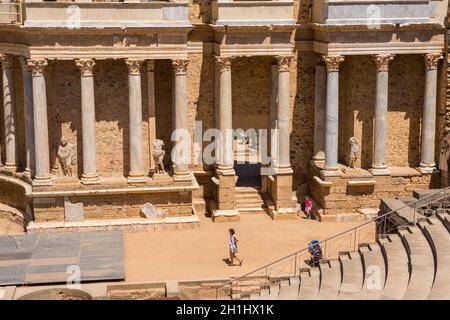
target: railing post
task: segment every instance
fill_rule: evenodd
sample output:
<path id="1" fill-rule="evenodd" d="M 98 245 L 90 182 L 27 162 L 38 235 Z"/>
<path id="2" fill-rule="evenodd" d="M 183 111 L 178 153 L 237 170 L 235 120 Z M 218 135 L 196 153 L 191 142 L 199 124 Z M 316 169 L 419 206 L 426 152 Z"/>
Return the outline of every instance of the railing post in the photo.
<path id="1" fill-rule="evenodd" d="M 296 253 L 295 256 L 294 271 L 294 278 L 297 274 L 297 257 L 298 253 Z"/>

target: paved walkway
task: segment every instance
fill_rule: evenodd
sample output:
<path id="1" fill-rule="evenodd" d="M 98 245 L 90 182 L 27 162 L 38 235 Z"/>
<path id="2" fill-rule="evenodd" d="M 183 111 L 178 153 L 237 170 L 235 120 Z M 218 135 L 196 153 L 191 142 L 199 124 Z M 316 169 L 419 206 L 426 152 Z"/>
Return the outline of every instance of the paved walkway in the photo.
<path id="1" fill-rule="evenodd" d="M 125 270 L 127 282 L 145 282 L 171 280 L 185 280 L 218 278 L 242 275 L 259 267 L 302 248 L 306 247 L 310 239 L 317 239 L 322 240 L 362 223 L 360 222 L 343 222 L 335 223 L 301 219 L 280 221 L 273 221 L 266 215 L 241 215 L 241 222 L 227 223 L 214 223 L 208 218 L 200 217 L 201 227 L 196 229 L 125 234 Z M 244 261 L 242 267 L 230 267 L 222 260 L 228 258 L 228 230 L 231 226 L 235 229 L 240 240 L 239 246 L 240 254 Z M 347 237 L 335 242 L 335 251 L 344 250 L 353 244 L 351 237 Z M 366 240 L 373 241 L 375 236 L 372 232 Z"/>
<path id="2" fill-rule="evenodd" d="M 35 284 L 44 283 L 65 283 L 71 273 L 77 271 L 72 266 L 79 266 L 81 281 L 108 280 L 124 280 L 123 243 L 123 233 L 119 230 L 110 232 L 58 233 L 7 236 L 0 236 L 0 286 L 9 285 Z"/>

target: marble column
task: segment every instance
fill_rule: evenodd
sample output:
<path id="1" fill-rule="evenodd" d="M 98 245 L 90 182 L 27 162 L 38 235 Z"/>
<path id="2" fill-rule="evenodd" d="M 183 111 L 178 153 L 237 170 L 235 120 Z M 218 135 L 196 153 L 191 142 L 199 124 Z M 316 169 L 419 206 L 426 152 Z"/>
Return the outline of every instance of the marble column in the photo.
<path id="1" fill-rule="evenodd" d="M 443 57 L 442 53 L 432 53 L 428 54 L 424 54 L 425 64 L 425 83 L 424 100 L 422 120 L 422 131 L 421 152 L 420 171 L 423 173 L 432 173 L 436 167 L 434 159 L 435 153 L 435 142 L 436 120 L 437 76 L 438 78 L 437 69 L 439 61 Z"/>
<path id="2" fill-rule="evenodd" d="M 148 117 L 149 147 L 149 151 L 150 167 L 152 170 L 155 166 L 155 162 L 153 156 L 153 141 L 157 138 L 156 133 L 156 120 L 155 97 L 155 89 L 154 66 L 154 60 L 147 60 L 147 89 L 148 111 Z"/>
<path id="3" fill-rule="evenodd" d="M 325 159 L 325 154 L 324 150 L 325 144 L 325 126 L 326 104 L 326 83 L 327 75 L 326 66 L 318 65 L 315 69 L 315 98 L 314 121 L 314 145 L 313 160 L 318 163 L 319 162 L 323 162 Z"/>
<path id="4" fill-rule="evenodd" d="M 13 57 L 9 55 L 0 55 L 0 61 L 2 65 L 3 91 L 4 124 L 5 142 L 5 151 L 6 157 L 3 169 L 4 173 L 13 174 L 16 172 L 17 168 L 16 131 L 16 102 L 15 95 L 14 80 Z"/>
<path id="5" fill-rule="evenodd" d="M 99 180 L 96 163 L 96 131 L 95 108 L 94 80 L 93 69 L 95 65 L 95 61 L 91 59 L 82 59 L 74 61 L 80 69 L 81 75 L 81 101 L 82 135 L 83 159 L 83 171 L 81 179 L 81 183 L 86 184 L 95 184 L 99 183 Z"/>
<path id="6" fill-rule="evenodd" d="M 44 74 L 45 67 L 47 66 L 47 60 L 42 59 L 40 60 L 28 60 L 27 64 L 32 73 L 33 108 L 34 128 L 35 154 L 35 173 L 33 183 L 35 185 L 53 185 L 53 180 L 50 172 L 49 149 L 48 120 L 47 111 L 46 86 Z"/>
<path id="7" fill-rule="evenodd" d="M 394 59 L 394 55 L 375 55 L 374 58 L 377 68 L 376 89 L 375 114 L 374 125 L 374 141 L 372 169 L 370 170 L 373 175 L 389 175 L 390 173 L 386 164 L 386 147 L 387 125 L 388 101 L 388 73 L 390 61 Z"/>
<path id="8" fill-rule="evenodd" d="M 219 111 L 219 129 L 221 133 L 221 137 L 219 147 L 220 148 L 218 160 L 218 173 L 222 175 L 234 175 L 234 163 L 232 145 L 232 82 L 231 73 L 231 58 L 225 57 L 217 57 L 216 60 L 217 71 L 219 72 L 219 105 L 218 103 Z"/>
<path id="9" fill-rule="evenodd" d="M 129 98 L 129 135 L 130 155 L 129 153 L 130 161 L 130 169 L 128 177 L 128 182 L 145 182 L 145 176 L 143 168 L 142 136 L 142 103 L 141 80 L 141 67 L 144 60 L 127 59 L 126 64 L 128 68 Z"/>
<path id="10" fill-rule="evenodd" d="M 186 134 L 188 134 L 188 113 L 187 80 L 187 68 L 189 61 L 186 59 L 172 60 L 174 76 L 174 89 L 173 118 L 174 122 L 173 125 L 175 130 L 180 129 Z M 191 158 L 190 149 L 191 140 L 185 142 L 185 139 L 181 139 L 176 142 L 174 147 L 178 150 L 182 150 L 182 155 L 178 154 L 175 158 L 173 156 L 172 158 L 174 166 L 174 175 L 173 177 L 174 181 L 187 181 L 193 179 L 189 171 L 189 162 Z"/>
<path id="11" fill-rule="evenodd" d="M 277 56 L 278 74 L 278 103 L 277 112 L 278 138 L 277 172 L 277 174 L 286 173 L 290 174 L 292 171 L 290 164 L 290 132 L 289 128 L 290 108 L 289 98 L 290 94 L 290 68 L 291 56 Z"/>
<path id="12" fill-rule="evenodd" d="M 325 173 L 330 174 L 338 173 L 338 132 L 339 126 L 338 122 L 339 108 L 339 66 L 344 60 L 344 56 L 322 56 L 327 68 L 327 81 L 326 104 L 325 138 Z"/>
<path id="13" fill-rule="evenodd" d="M 33 107 L 33 103 L 32 74 L 30 68 L 28 67 L 26 58 L 21 57 L 21 63 L 23 79 L 24 110 L 25 134 L 26 163 L 25 174 L 30 177 L 34 174 L 34 161 L 35 157 L 34 150 L 35 146 L 34 139 Z"/>

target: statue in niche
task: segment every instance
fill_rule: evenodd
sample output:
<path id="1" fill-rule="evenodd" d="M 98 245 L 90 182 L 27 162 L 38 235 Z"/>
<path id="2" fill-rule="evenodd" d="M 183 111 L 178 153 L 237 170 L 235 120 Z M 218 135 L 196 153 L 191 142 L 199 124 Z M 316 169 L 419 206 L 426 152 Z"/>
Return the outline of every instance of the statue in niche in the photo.
<path id="1" fill-rule="evenodd" d="M 76 160 L 75 147 L 71 144 L 63 137 L 61 137 L 59 145 L 57 155 L 59 161 L 64 175 L 67 176 L 72 176 L 73 172 L 72 167 L 76 164 Z"/>
<path id="2" fill-rule="evenodd" d="M 164 159 L 165 152 L 163 148 L 164 147 L 164 143 L 161 139 L 157 139 L 153 141 L 153 156 L 155 164 L 155 173 L 158 174 L 163 174 L 165 173 L 163 161 Z"/>
<path id="3" fill-rule="evenodd" d="M 450 129 L 446 128 L 446 132 L 444 136 L 441 141 L 441 146 L 439 164 L 439 168 L 441 171 L 442 187 L 447 187 L 448 185 L 448 164 L 450 157 Z"/>
<path id="4" fill-rule="evenodd" d="M 349 167 L 349 168 L 354 169 L 356 169 L 356 162 L 360 155 L 360 146 L 359 142 L 355 137 L 351 137 L 349 140 L 350 148 Z"/>

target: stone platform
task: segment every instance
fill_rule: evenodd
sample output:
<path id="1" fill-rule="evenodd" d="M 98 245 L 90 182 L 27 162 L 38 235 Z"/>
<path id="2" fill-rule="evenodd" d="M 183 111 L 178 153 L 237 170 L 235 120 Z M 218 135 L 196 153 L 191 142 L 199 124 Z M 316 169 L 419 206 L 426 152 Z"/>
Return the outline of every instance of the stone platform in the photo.
<path id="1" fill-rule="evenodd" d="M 80 282 L 92 281 L 121 280 L 125 279 L 123 233 L 120 231 L 112 231 L 108 232 L 99 232 L 38 234 L 14 236 L 0 236 L 0 286 L 57 283 L 66 283 L 69 277 L 74 274 L 71 270 L 80 269 Z"/>

